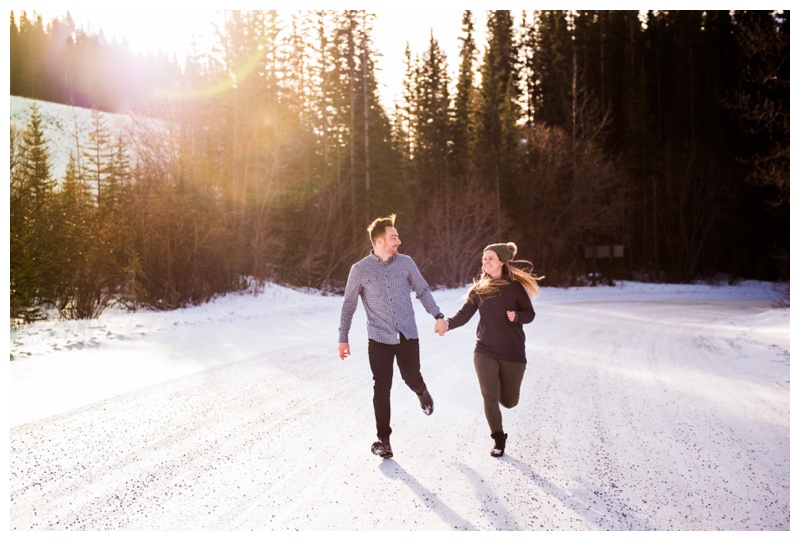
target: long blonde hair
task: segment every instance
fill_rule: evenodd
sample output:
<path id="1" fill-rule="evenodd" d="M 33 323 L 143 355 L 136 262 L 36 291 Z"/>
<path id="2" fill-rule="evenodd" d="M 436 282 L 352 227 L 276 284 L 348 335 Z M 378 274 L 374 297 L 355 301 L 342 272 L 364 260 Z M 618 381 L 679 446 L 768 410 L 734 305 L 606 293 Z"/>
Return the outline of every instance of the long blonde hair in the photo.
<path id="1" fill-rule="evenodd" d="M 474 280 L 473 284 L 468 293 L 474 292 L 480 296 L 488 298 L 497 295 L 502 287 L 515 281 L 520 283 L 531 298 L 536 298 L 539 294 L 539 289 L 538 282 L 546 277 L 540 276 L 533 272 L 533 266 L 532 262 L 525 260 L 516 260 L 512 259 L 507 261 L 501 259 L 503 266 L 501 278 L 493 279 L 482 267 L 480 275 Z M 508 244 L 512 254 L 516 255 L 516 245 L 509 243 Z"/>

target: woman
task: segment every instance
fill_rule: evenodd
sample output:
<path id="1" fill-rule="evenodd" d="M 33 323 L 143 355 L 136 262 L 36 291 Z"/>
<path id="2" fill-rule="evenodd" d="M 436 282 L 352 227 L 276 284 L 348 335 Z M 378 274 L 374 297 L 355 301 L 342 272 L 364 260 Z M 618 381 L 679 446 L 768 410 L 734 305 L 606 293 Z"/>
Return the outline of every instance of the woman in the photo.
<path id="1" fill-rule="evenodd" d="M 538 281 L 543 278 L 532 273 L 532 263 L 525 261 L 513 261 L 518 249 L 513 242 L 488 245 L 483 251 L 482 272 L 468 292 L 465 304 L 452 318 L 437 321 L 435 330 L 440 335 L 467 323 L 477 310 L 481 313 L 477 329 L 477 341 L 474 352 L 474 364 L 483 397 L 485 413 L 494 443 L 490 455 L 496 457 L 503 456 L 507 438 L 503 428 L 500 405 L 510 409 L 517 405 L 526 364 L 524 324 L 530 323 L 536 316 L 530 299 L 539 295 Z M 520 263 L 530 265 L 530 269 L 519 267 Z"/>

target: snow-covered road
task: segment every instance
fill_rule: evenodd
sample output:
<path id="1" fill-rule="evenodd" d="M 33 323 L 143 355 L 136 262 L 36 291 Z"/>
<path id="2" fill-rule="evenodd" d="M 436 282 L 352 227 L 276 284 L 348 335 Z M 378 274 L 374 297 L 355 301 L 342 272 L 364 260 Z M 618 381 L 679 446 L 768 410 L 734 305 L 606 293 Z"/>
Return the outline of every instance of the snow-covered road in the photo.
<path id="1" fill-rule="evenodd" d="M 393 394 L 394 460 L 382 460 L 368 453 L 375 431 L 363 319 L 356 318 L 351 335 L 352 357 L 342 362 L 336 355 L 339 298 L 303 296 L 315 308 L 292 311 L 275 303 L 269 294 L 252 299 L 263 315 L 245 327 L 245 315 L 225 323 L 211 317 L 161 332 L 161 342 L 185 342 L 198 331 L 217 346 L 207 348 L 209 366 L 51 415 L 13 425 L 10 434 L 10 530 L 790 530 L 789 381 L 789 309 L 776 307 L 775 297 L 758 288 L 637 289 L 635 285 L 579 294 L 546 289 L 534 305 L 538 315 L 527 330 L 529 362 L 518 408 L 503 411 L 509 439 L 505 458 L 490 458 L 491 443 L 472 366 L 475 321 L 442 337 L 434 336 L 429 316 L 419 311 L 423 372 L 435 400 L 435 414 L 425 417 L 415 397 L 396 377 Z M 251 329 L 251 348 L 262 352 L 220 361 L 221 344 Z M 446 314 L 457 311 L 463 290 L 435 294 Z M 137 338 L 137 351 L 158 356 L 157 335 Z M 20 368 L 18 383 L 35 386 Z M 109 356 L 121 345 L 106 345 Z"/>

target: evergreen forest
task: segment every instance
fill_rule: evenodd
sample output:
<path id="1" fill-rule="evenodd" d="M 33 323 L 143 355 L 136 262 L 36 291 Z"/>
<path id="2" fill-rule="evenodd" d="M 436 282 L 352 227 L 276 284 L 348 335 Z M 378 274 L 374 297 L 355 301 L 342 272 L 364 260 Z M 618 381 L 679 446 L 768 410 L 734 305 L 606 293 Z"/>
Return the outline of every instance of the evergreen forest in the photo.
<path id="1" fill-rule="evenodd" d="M 266 281 L 336 293 L 342 289 L 351 265 L 371 249 L 365 227 L 375 218 L 396 212 L 403 252 L 411 255 L 432 287 L 463 287 L 478 274 L 483 246 L 512 240 L 548 286 L 584 285 L 625 280 L 684 282 L 699 280 L 789 280 L 789 11 L 489 11 L 479 44 L 475 12 L 462 11 L 458 58 L 447 58 L 433 33 L 424 51 L 406 49 L 402 96 L 386 107 L 379 98 L 380 56 L 374 44 L 373 14 L 359 11 L 226 11 L 213 51 L 198 52 L 182 61 L 162 55 L 133 55 L 126 46 L 77 28 L 69 15 L 47 22 L 34 12 L 10 12 L 10 95 L 160 121 L 139 139 L 111 131 L 98 114 L 91 132 L 78 135 L 64 178 L 53 178 L 52 154 L 38 107 L 33 104 L 28 126 L 10 128 L 10 301 L 12 326 L 48 317 L 93 318 L 110 306 L 167 310 L 202 303 L 231 291 L 256 291 Z"/>

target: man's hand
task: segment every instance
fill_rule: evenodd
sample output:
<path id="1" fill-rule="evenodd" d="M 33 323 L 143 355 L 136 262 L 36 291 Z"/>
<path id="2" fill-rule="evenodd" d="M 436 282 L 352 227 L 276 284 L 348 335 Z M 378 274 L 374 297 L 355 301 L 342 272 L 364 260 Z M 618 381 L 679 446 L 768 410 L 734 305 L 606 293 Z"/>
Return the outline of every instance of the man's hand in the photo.
<path id="1" fill-rule="evenodd" d="M 349 344 L 347 343 L 339 343 L 338 346 L 338 350 L 340 358 L 343 360 L 350 355 L 350 351 Z"/>
<path id="2" fill-rule="evenodd" d="M 435 326 L 434 330 L 437 335 L 443 336 L 449 329 L 449 324 L 446 320 L 442 318 L 437 320 Z"/>

